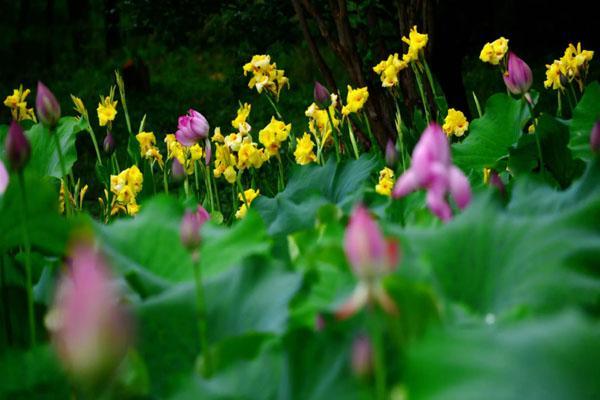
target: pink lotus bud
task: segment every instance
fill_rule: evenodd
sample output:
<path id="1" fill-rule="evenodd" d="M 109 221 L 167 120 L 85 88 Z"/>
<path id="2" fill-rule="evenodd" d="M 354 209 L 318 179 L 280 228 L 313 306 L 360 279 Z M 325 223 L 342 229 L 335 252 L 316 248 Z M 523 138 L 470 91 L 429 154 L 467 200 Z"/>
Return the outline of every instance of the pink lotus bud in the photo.
<path id="1" fill-rule="evenodd" d="M 392 140 L 388 138 L 388 141 L 386 145 L 385 154 L 385 158 L 387 166 L 391 168 L 392 167 L 394 166 L 396 162 L 398 157 L 398 153 L 394 144 Z"/>
<path id="2" fill-rule="evenodd" d="M 360 378 L 365 378 L 371 374 L 373 370 L 373 350 L 370 339 L 364 335 L 359 335 L 354 341 L 352 347 L 351 365 L 353 373 Z"/>
<path id="3" fill-rule="evenodd" d="M 5 191 L 8 185 L 9 181 L 9 176 L 7 171 L 1 159 L 0 162 L 0 195 L 2 195 Z"/>
<path id="4" fill-rule="evenodd" d="M 207 167 L 210 163 L 212 155 L 212 152 L 211 143 L 208 137 L 205 140 L 205 164 Z"/>
<path id="5" fill-rule="evenodd" d="M 347 257 L 355 274 L 361 279 L 369 280 L 384 275 L 394 269 L 397 263 L 397 248 L 386 241 L 376 222 L 373 220 L 365 206 L 359 205 L 354 211 L 347 226 L 344 239 L 344 249 Z"/>
<path id="6" fill-rule="evenodd" d="M 191 146 L 195 144 L 200 140 L 208 138 L 209 126 L 208 122 L 204 116 L 198 112 L 190 108 L 187 115 L 180 116 L 178 122 L 178 129 L 176 132 L 176 140 L 185 146 Z"/>
<path id="7" fill-rule="evenodd" d="M 590 136 L 590 142 L 591 150 L 596 153 L 600 152 L 600 121 L 599 121 L 594 124 L 594 125 L 591 131 Z"/>
<path id="8" fill-rule="evenodd" d="M 103 148 L 105 152 L 110 156 L 113 152 L 115 148 L 115 141 L 112 132 L 108 131 L 103 142 Z"/>
<path id="9" fill-rule="evenodd" d="M 122 303 L 116 284 L 111 278 L 109 268 L 101 255 L 89 241 L 79 241 L 70 249 L 70 261 L 58 284 L 53 307 L 46 317 L 46 324 L 52 335 L 52 341 L 61 362 L 74 379 L 83 384 L 89 385 L 106 380 L 118 366 L 124 357 L 132 340 L 133 322 L 129 313 Z"/>
<path id="10" fill-rule="evenodd" d="M 177 158 L 174 158 L 172 163 L 171 170 L 171 175 L 174 181 L 179 182 L 186 176 L 186 173 L 182 165 Z"/>
<path id="11" fill-rule="evenodd" d="M 505 186 L 502 180 L 499 175 L 496 171 L 491 171 L 489 178 L 489 185 L 495 187 L 499 190 L 502 195 L 504 195 L 506 190 Z"/>
<path id="12" fill-rule="evenodd" d="M 469 182 L 463 172 L 452 164 L 448 140 L 441 127 L 437 123 L 432 123 L 425 129 L 413 151 L 411 167 L 400 176 L 395 185 L 392 194 L 394 198 L 402 197 L 418 189 L 424 189 L 428 191 L 426 201 L 428 208 L 442 220 L 447 221 L 452 218 L 452 210 L 447 201 L 447 193 L 452 196 L 459 208 L 464 209 L 471 201 L 471 190 Z"/>
<path id="13" fill-rule="evenodd" d="M 180 227 L 180 238 L 185 247 L 189 249 L 194 249 L 198 247 L 201 241 L 200 230 L 204 223 L 210 219 L 209 213 L 202 206 L 198 205 L 198 209 L 194 212 L 188 210 L 184 215 Z"/>
<path id="14" fill-rule="evenodd" d="M 532 84 L 532 72 L 529 66 L 521 59 L 512 52 L 510 52 L 508 59 L 508 68 L 504 75 L 504 81 L 509 91 L 516 95 L 522 95 L 528 92 Z"/>
<path id="15" fill-rule="evenodd" d="M 40 122 L 49 128 L 53 128 L 57 125 L 61 115 L 61 110 L 60 105 L 52 92 L 42 83 L 38 81 L 36 104 L 36 111 Z"/>
<path id="16" fill-rule="evenodd" d="M 324 318 L 321 314 L 317 314 L 315 318 L 315 331 L 319 332 L 324 330 L 326 325 L 325 319 Z"/>
<path id="17" fill-rule="evenodd" d="M 8 163 L 11 169 L 18 172 L 22 171 L 29 160 L 31 153 L 31 147 L 29 141 L 25 135 L 23 130 L 17 122 L 12 121 L 7 134 L 5 142 L 5 146 Z"/>
<path id="18" fill-rule="evenodd" d="M 319 82 L 315 81 L 313 94 L 315 103 L 320 107 L 318 108 L 324 109 L 329 106 L 331 101 L 329 92 L 327 88 L 321 84 Z"/>

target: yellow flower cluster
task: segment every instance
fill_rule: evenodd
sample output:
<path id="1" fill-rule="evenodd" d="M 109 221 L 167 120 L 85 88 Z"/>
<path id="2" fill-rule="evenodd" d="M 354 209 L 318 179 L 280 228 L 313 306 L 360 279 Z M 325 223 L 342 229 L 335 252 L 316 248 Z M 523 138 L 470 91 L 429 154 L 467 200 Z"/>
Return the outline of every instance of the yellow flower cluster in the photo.
<path id="1" fill-rule="evenodd" d="M 408 38 L 404 36 L 402 38 L 403 42 L 409 45 L 409 48 L 406 54 L 403 55 L 403 61 L 407 64 L 414 61 L 418 61 L 420 53 L 426 46 L 428 41 L 428 35 L 419 33 L 415 24 L 411 30 Z"/>
<path id="2" fill-rule="evenodd" d="M 116 106 L 117 108 L 118 101 L 114 100 L 115 87 L 113 85 L 110 90 L 109 96 L 102 98 L 101 96 L 97 109 L 97 113 L 99 121 L 99 125 L 102 126 L 110 125 L 115 118 L 117 113 Z"/>
<path id="3" fill-rule="evenodd" d="M 314 152 L 314 147 L 315 145 L 311 139 L 310 135 L 308 133 L 304 133 L 301 139 L 296 138 L 296 148 L 294 152 L 295 159 L 297 163 L 301 165 L 305 165 L 310 163 L 316 161 L 316 156 Z"/>
<path id="4" fill-rule="evenodd" d="M 346 105 L 342 107 L 342 113 L 345 117 L 351 113 L 355 113 L 361 110 L 367 100 L 369 95 L 367 87 L 365 87 L 354 89 L 349 85 L 347 87 L 348 91 Z"/>
<path id="5" fill-rule="evenodd" d="M 157 162 L 162 169 L 163 167 L 163 159 L 161 154 L 156 146 L 156 140 L 155 136 L 153 132 L 141 132 L 136 135 L 136 138 L 140 146 L 140 152 L 142 157 L 149 160 L 153 160 Z"/>
<path id="6" fill-rule="evenodd" d="M 71 98 L 74 105 L 74 109 L 79 115 L 85 117 L 87 120 L 88 116 L 88 113 L 86 108 L 81 99 L 81 98 L 75 96 L 71 94 Z"/>
<path id="7" fill-rule="evenodd" d="M 570 43 L 565 51 L 563 57 L 549 65 L 547 65 L 546 78 L 544 85 L 547 88 L 551 88 L 555 90 L 563 90 L 566 83 L 575 80 L 578 84 L 580 89 L 583 90 L 584 82 L 588 69 L 589 62 L 593 59 L 594 51 L 582 50 L 580 42 L 576 46 Z"/>
<path id="8" fill-rule="evenodd" d="M 133 215 L 137 214 L 139 210 L 139 206 L 136 201 L 136 196 L 142 191 L 143 176 L 137 166 L 133 165 L 132 167 L 124 170 L 117 175 L 111 175 L 110 180 L 110 189 L 114 196 L 112 201 L 111 216 L 121 211 L 125 212 L 129 215 Z"/>
<path id="9" fill-rule="evenodd" d="M 237 211 L 235 215 L 236 219 L 241 219 L 245 217 L 247 213 L 248 208 L 251 204 L 260 194 L 260 190 L 249 189 L 244 191 L 244 196 L 240 193 L 238 197 L 242 204 Z M 248 204 L 244 203 L 244 197 Z"/>
<path id="10" fill-rule="evenodd" d="M 21 84 L 18 89 L 13 89 L 13 94 L 6 97 L 4 101 L 4 105 L 10 109 L 13 120 L 17 121 L 30 120 L 36 122 L 35 112 L 33 108 L 27 108 L 27 103 L 26 98 L 30 93 L 30 89 L 23 90 L 23 86 Z"/>
<path id="11" fill-rule="evenodd" d="M 291 130 L 291 124 L 286 124 L 282 121 L 277 120 L 274 116 L 271 120 L 259 133 L 259 141 L 265 148 L 269 157 L 276 155 L 279 151 L 283 142 L 286 141 Z"/>
<path id="12" fill-rule="evenodd" d="M 231 184 L 235 183 L 238 171 L 242 171 L 251 167 L 258 169 L 262 167 L 263 163 L 270 157 L 263 148 L 259 149 L 257 143 L 254 142 L 250 134 L 251 126 L 246 122 L 252 107 L 248 104 L 244 104 L 238 109 L 236 118 L 230 124 L 239 131 L 223 136 L 219 127 L 216 128 L 211 141 L 216 142 L 215 159 L 215 165 L 213 173 L 216 178 L 223 176 Z"/>
<path id="13" fill-rule="evenodd" d="M 203 156 L 203 148 L 197 143 L 192 146 L 185 146 L 178 142 L 174 134 L 167 134 L 164 140 L 167 150 L 167 161 L 174 158 L 177 159 L 184 169 L 187 175 L 193 174 L 195 170 L 194 166 L 196 161 L 200 160 Z"/>
<path id="14" fill-rule="evenodd" d="M 463 112 L 450 108 L 446 117 L 444 123 L 442 127 L 447 136 L 455 135 L 455 136 L 459 137 L 463 136 L 465 132 L 469 127 L 469 123 L 466 118 Z"/>
<path id="15" fill-rule="evenodd" d="M 325 109 L 321 109 L 316 103 L 312 103 L 305 112 L 305 114 L 309 119 L 309 130 L 315 138 L 320 148 L 332 142 L 332 126 L 337 129 L 340 124 L 340 120 L 336 117 L 337 98 L 337 94 L 331 94 L 331 103 L 327 110 Z"/>
<path id="16" fill-rule="evenodd" d="M 74 189 L 75 195 L 79 191 L 78 198 L 78 203 L 77 203 L 73 194 L 69 192 L 69 203 L 72 209 L 76 209 L 83 210 L 83 200 L 88 190 L 88 184 L 84 185 L 81 189 L 79 189 L 80 185 L 79 179 Z M 66 205 L 65 202 L 65 181 L 61 178 L 61 184 L 59 192 L 59 210 L 60 214 L 64 214 Z"/>
<path id="17" fill-rule="evenodd" d="M 408 67 L 408 62 L 399 59 L 398 53 L 393 53 L 395 54 L 389 56 L 387 60 L 384 60 L 374 67 L 372 68 L 374 72 L 380 75 L 381 82 L 383 87 L 390 87 L 397 86 L 399 82 L 398 77 L 399 72 L 404 69 Z"/>
<path id="18" fill-rule="evenodd" d="M 379 181 L 375 188 L 377 193 L 386 196 L 391 196 L 391 192 L 393 188 L 394 184 L 394 171 L 387 167 L 384 167 L 379 174 Z"/>
<path id="19" fill-rule="evenodd" d="M 486 43 L 482 49 L 479 57 L 481 61 L 494 65 L 498 65 L 502 61 L 506 54 L 508 50 L 508 39 L 501 37 L 494 41 Z"/>
<path id="20" fill-rule="evenodd" d="M 265 89 L 273 94 L 278 98 L 281 90 L 286 84 L 289 88 L 289 80 L 284 74 L 284 70 L 277 69 L 276 63 L 271 63 L 271 59 L 269 55 L 254 55 L 251 60 L 243 66 L 244 76 L 252 72 L 252 76 L 247 86 L 251 89 L 255 87 L 260 94 L 264 88 Z"/>

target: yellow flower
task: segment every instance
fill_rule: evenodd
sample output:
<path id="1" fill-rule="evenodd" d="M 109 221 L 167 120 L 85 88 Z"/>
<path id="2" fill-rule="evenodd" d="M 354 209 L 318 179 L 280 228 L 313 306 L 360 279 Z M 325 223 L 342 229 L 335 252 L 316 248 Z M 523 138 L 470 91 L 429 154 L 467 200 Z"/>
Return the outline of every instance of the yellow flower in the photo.
<path id="1" fill-rule="evenodd" d="M 13 94 L 6 97 L 4 101 L 5 106 L 11 109 L 11 113 L 13 120 L 17 121 L 30 120 L 37 122 L 33 108 L 27 108 L 27 103 L 26 98 L 30 93 L 30 89 L 23 90 L 23 86 L 21 84 L 18 89 L 13 89 Z"/>
<path id="2" fill-rule="evenodd" d="M 559 61 L 561 74 L 567 78 L 569 82 L 576 80 L 582 90 L 584 84 L 583 81 L 587 72 L 588 67 L 588 63 L 592 60 L 594 51 L 582 50 L 581 43 L 578 43 L 577 47 L 570 43 L 565 51 L 563 56 Z"/>
<path id="3" fill-rule="evenodd" d="M 272 117 L 272 118 L 269 124 L 259 132 L 259 141 L 265 148 L 269 155 L 274 155 L 278 153 L 281 146 L 281 143 L 286 141 L 291 130 L 291 124 L 287 124 Z"/>
<path id="4" fill-rule="evenodd" d="M 295 159 L 297 163 L 301 165 L 305 165 L 310 163 L 316 161 L 316 156 L 313 150 L 315 145 L 312 141 L 310 136 L 308 133 L 304 133 L 301 139 L 296 138 L 296 148 L 294 152 Z"/>
<path id="5" fill-rule="evenodd" d="M 265 156 L 264 149 L 258 149 L 256 143 L 248 141 L 241 145 L 240 149 L 237 155 L 237 169 L 242 170 L 249 168 L 249 167 L 260 168 L 269 156 Z"/>
<path id="6" fill-rule="evenodd" d="M 402 37 L 402 41 L 409 45 L 409 48 L 407 52 L 403 57 L 403 61 L 407 63 L 418 60 L 420 51 L 426 47 L 428 40 L 428 35 L 419 33 L 415 24 L 411 30 L 408 38 L 404 36 Z"/>
<path id="7" fill-rule="evenodd" d="M 389 56 L 387 60 L 381 61 L 378 65 L 373 68 L 374 72 L 380 75 L 381 82 L 383 87 L 390 87 L 397 86 L 399 82 L 398 79 L 398 75 L 401 70 L 405 69 L 409 65 L 404 61 L 399 59 L 398 54 L 396 53 Z"/>
<path id="8" fill-rule="evenodd" d="M 547 88 L 551 88 L 555 90 L 559 89 L 563 90 L 564 86 L 562 85 L 561 78 L 562 74 L 560 61 L 556 60 L 551 64 L 546 66 L 547 70 L 546 71 L 546 79 L 544 82 L 544 86 Z"/>
<path id="9" fill-rule="evenodd" d="M 231 133 L 224 138 L 224 142 L 226 146 L 227 146 L 232 150 L 238 152 L 242 143 L 242 135 L 239 133 Z"/>
<path id="10" fill-rule="evenodd" d="M 192 161 L 197 161 L 201 159 L 203 155 L 203 151 L 202 147 L 198 144 L 196 144 L 188 148 L 190 152 L 190 157 Z"/>
<path id="11" fill-rule="evenodd" d="M 387 167 L 384 167 L 379 174 L 379 181 L 375 188 L 377 193 L 386 196 L 391 196 L 391 192 L 394 185 L 394 171 Z"/>
<path id="12" fill-rule="evenodd" d="M 487 185 L 488 184 L 491 172 L 491 169 L 489 168 L 484 167 L 483 170 L 483 183 Z"/>
<path id="13" fill-rule="evenodd" d="M 112 193 L 114 194 L 111 211 L 111 216 L 121 211 L 127 212 L 130 215 L 134 215 L 139 211 L 139 207 L 136 202 L 136 196 L 142 191 L 143 176 L 138 167 L 134 165 L 118 174 L 119 175 L 111 175 L 110 180 L 110 188 Z"/>
<path id="14" fill-rule="evenodd" d="M 74 109 L 80 116 L 84 116 L 86 119 L 88 116 L 87 110 L 81 99 L 71 94 L 71 98 L 74 105 Z"/>
<path id="15" fill-rule="evenodd" d="M 464 132 L 468 129 L 469 123 L 466 118 L 464 114 L 460 111 L 455 110 L 454 108 L 450 108 L 446 117 L 442 128 L 447 135 L 448 136 L 454 135 L 458 137 L 463 136 Z"/>
<path id="16" fill-rule="evenodd" d="M 226 167 L 223 173 L 223 175 L 228 183 L 233 184 L 236 182 L 237 174 L 233 166 L 229 166 L 227 167 Z"/>
<path id="17" fill-rule="evenodd" d="M 245 103 L 238 109 L 236 118 L 231 122 L 234 129 L 238 129 L 241 132 L 245 133 L 249 132 L 250 128 L 249 124 L 246 121 L 250 113 L 251 109 L 251 104 Z"/>
<path id="18" fill-rule="evenodd" d="M 224 138 L 221 132 L 221 131 L 220 127 L 216 127 L 214 131 L 214 133 L 211 139 L 213 142 L 220 143 L 224 143 Z"/>
<path id="19" fill-rule="evenodd" d="M 249 189 L 244 191 L 244 196 L 241 195 L 241 192 L 238 196 L 239 200 L 242 201 L 242 204 L 235 214 L 236 219 L 241 219 L 245 217 L 247 213 L 248 208 L 254 200 L 256 198 L 260 195 L 260 190 Z M 248 204 L 244 203 L 244 197 Z"/>
<path id="20" fill-rule="evenodd" d="M 354 89 L 349 85 L 347 87 L 348 91 L 347 98 L 347 104 L 342 107 L 342 115 L 346 116 L 351 113 L 355 113 L 361 110 L 367 100 L 369 95 L 367 87 L 365 87 Z"/>
<path id="21" fill-rule="evenodd" d="M 105 126 L 111 123 L 115 119 L 117 112 L 116 108 L 119 101 L 113 100 L 115 88 L 116 87 L 112 86 L 110 91 L 110 95 L 105 97 L 99 102 L 97 109 L 97 113 L 99 121 L 99 126 Z"/>
<path id="22" fill-rule="evenodd" d="M 141 153 L 143 155 L 152 147 L 156 144 L 156 140 L 155 136 L 153 132 L 141 132 L 136 135 L 137 140 L 140 145 Z"/>
<path id="23" fill-rule="evenodd" d="M 285 77 L 284 70 L 277 69 L 276 63 L 271 63 L 270 55 L 254 55 L 250 62 L 249 62 L 243 66 L 244 76 L 246 76 L 250 71 L 253 75 L 248 84 L 249 89 L 256 88 L 260 94 L 264 88 L 265 89 L 273 94 L 278 98 L 281 90 L 286 84 L 289 88 L 289 82 L 287 77 Z"/>
<path id="24" fill-rule="evenodd" d="M 489 63 L 493 65 L 498 65 L 505 55 L 508 50 L 508 40 L 501 36 L 500 38 L 491 43 L 486 43 L 482 49 L 479 57 L 481 61 Z"/>

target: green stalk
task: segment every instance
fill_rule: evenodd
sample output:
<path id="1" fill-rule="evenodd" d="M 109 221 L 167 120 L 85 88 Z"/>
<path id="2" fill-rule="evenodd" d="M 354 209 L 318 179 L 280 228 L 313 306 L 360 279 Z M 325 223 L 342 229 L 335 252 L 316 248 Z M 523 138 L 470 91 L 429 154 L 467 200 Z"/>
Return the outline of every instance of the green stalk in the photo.
<path id="1" fill-rule="evenodd" d="M 415 75 L 415 76 L 417 83 L 418 88 L 423 105 L 426 116 L 427 123 L 431 123 L 431 114 L 429 108 L 429 104 L 426 98 L 422 82 L 421 76 L 418 70 L 415 66 L 414 63 L 411 63 L 411 66 Z"/>
<path id="2" fill-rule="evenodd" d="M 87 125 L 87 129 L 93 143 L 93 144 L 97 158 L 98 161 L 100 165 L 103 165 L 99 148 L 95 134 L 89 120 L 86 119 Z"/>
<path id="3" fill-rule="evenodd" d="M 148 161 L 150 168 L 151 175 L 153 186 L 153 193 L 156 194 L 156 184 L 154 172 L 153 167 L 153 162 Z"/>
<path id="4" fill-rule="evenodd" d="M 528 106 L 534 126 L 535 130 L 534 135 L 535 137 L 538 154 L 540 165 L 540 173 L 543 174 L 544 170 L 544 164 L 540 141 L 539 137 L 539 133 L 537 127 L 537 123 L 534 114 L 533 110 L 533 106 L 524 98 L 523 101 L 525 101 Z"/>
<path id="5" fill-rule="evenodd" d="M 479 117 L 481 118 L 483 114 L 481 108 L 479 101 L 474 91 L 472 93 L 476 107 L 476 108 L 478 112 Z"/>
<path id="6" fill-rule="evenodd" d="M 326 107 L 329 123 L 330 123 L 331 133 L 333 135 L 336 154 L 336 161 L 340 163 L 340 148 L 338 140 L 338 136 L 336 131 L 334 127 L 333 120 L 330 112 L 329 107 Z"/>
<path id="7" fill-rule="evenodd" d="M 423 64 L 425 68 L 426 75 L 428 79 L 434 98 L 438 97 L 437 96 L 437 92 L 436 92 L 434 80 L 427 62 L 425 58 L 423 56 Z"/>
<path id="8" fill-rule="evenodd" d="M 371 148 L 378 147 L 378 143 L 375 138 L 372 132 L 369 120 L 366 114 L 364 111 L 361 113 L 364 121 L 367 128 L 367 131 L 371 145 Z"/>
<path id="9" fill-rule="evenodd" d="M 189 181 L 188 176 L 186 171 L 185 173 L 184 186 L 184 190 L 186 198 L 186 200 L 189 199 Z"/>
<path id="10" fill-rule="evenodd" d="M 279 192 L 283 191 L 284 187 L 284 181 L 283 166 L 280 154 L 278 153 L 277 152 L 278 166 L 279 173 L 278 180 L 278 192 Z"/>
<path id="11" fill-rule="evenodd" d="M 558 101 L 557 110 L 557 115 L 561 117 L 563 117 L 562 110 L 562 105 L 561 94 L 560 90 L 557 90 L 557 103 Z"/>
<path id="12" fill-rule="evenodd" d="M 60 143 L 58 136 L 58 132 L 51 128 L 50 133 L 54 138 L 57 151 L 62 174 L 64 179 L 67 180 L 68 176 Z M 70 215 L 71 210 L 70 199 L 70 193 L 66 182 L 64 186 L 65 188 L 65 215 Z"/>
<path id="13" fill-rule="evenodd" d="M 376 399 L 381 400 L 386 400 L 386 367 L 384 359 L 383 336 L 383 331 L 381 327 L 381 323 L 378 317 L 376 310 L 371 310 L 371 334 L 373 342 L 374 358 L 375 387 L 376 393 Z"/>
<path id="14" fill-rule="evenodd" d="M 31 348 L 36 346 L 36 332 L 34 308 L 32 279 L 31 256 L 31 245 L 29 235 L 27 229 L 27 198 L 24 179 L 22 170 L 18 173 L 21 198 L 23 207 L 21 208 L 22 212 L 22 230 L 25 249 L 25 269 L 26 281 L 27 303 L 28 312 L 29 336 Z M 68 204 L 68 198 L 66 202 Z"/>
<path id="15" fill-rule="evenodd" d="M 269 102 L 273 108 L 279 120 L 283 120 L 283 118 L 280 112 L 279 111 L 277 106 L 273 100 L 272 100 L 270 95 L 269 94 L 265 92 L 265 96 L 266 96 Z"/>
<path id="16" fill-rule="evenodd" d="M 200 194 L 199 184 L 198 169 L 198 163 L 197 161 L 193 161 L 194 165 L 194 172 L 195 186 L 198 198 L 199 198 Z"/>
<path id="17" fill-rule="evenodd" d="M 212 374 L 212 361 L 208 344 L 207 333 L 207 323 L 206 319 L 207 317 L 205 301 L 205 297 L 198 251 L 196 250 L 196 254 L 193 255 L 194 261 L 194 271 L 196 291 L 196 295 L 198 326 L 200 346 L 204 361 L 204 366 L 203 375 L 209 378 Z"/>
<path id="18" fill-rule="evenodd" d="M 212 175 L 210 169 L 210 167 L 207 167 L 208 171 L 208 173 L 209 181 L 212 182 L 214 190 L 214 194 L 218 211 L 222 212 L 221 211 L 220 201 L 218 193 L 218 189 L 216 181 Z"/>
<path id="19" fill-rule="evenodd" d="M 236 178 L 237 186 L 240 194 L 242 198 L 247 210 L 249 209 L 249 204 L 246 198 L 245 193 L 243 187 L 241 183 L 241 171 L 237 174 Z"/>
<path id="20" fill-rule="evenodd" d="M 167 174 L 167 170 L 166 161 L 163 170 L 163 182 L 164 192 L 167 194 L 169 194 L 168 183 Z"/>
<path id="21" fill-rule="evenodd" d="M 130 135 L 131 137 L 132 133 L 131 124 L 126 101 L 125 90 L 124 83 L 121 76 L 117 70 L 115 70 L 115 74 L 118 88 L 119 88 L 119 92 L 121 101 L 125 116 L 127 128 Z"/>
<path id="22" fill-rule="evenodd" d="M 351 123 L 348 119 L 348 127 L 350 139 L 355 157 L 357 159 L 359 158 L 359 154 L 355 136 L 354 135 L 351 125 Z"/>
<path id="23" fill-rule="evenodd" d="M 400 147 L 400 151 L 401 161 L 403 171 L 407 170 L 406 169 L 405 158 L 405 153 L 403 137 L 402 128 L 402 118 L 400 110 L 397 101 L 394 101 L 396 108 L 396 116 L 395 121 L 396 125 L 396 129 L 398 137 L 398 142 Z"/>

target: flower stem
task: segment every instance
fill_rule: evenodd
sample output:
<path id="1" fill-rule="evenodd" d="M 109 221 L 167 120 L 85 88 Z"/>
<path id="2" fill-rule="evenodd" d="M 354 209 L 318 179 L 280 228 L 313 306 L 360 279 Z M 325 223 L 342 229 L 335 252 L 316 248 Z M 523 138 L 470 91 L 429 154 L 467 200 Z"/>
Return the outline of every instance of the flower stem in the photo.
<path id="1" fill-rule="evenodd" d="M 425 70 L 425 72 L 431 88 L 434 99 L 435 98 L 437 97 L 437 92 L 436 92 L 434 80 L 427 62 L 423 56 L 423 63 Z"/>
<path id="2" fill-rule="evenodd" d="M 538 154 L 540 166 L 540 173 L 542 173 L 543 175 L 544 169 L 544 164 L 542 151 L 541 146 L 538 129 L 537 128 L 537 123 L 534 114 L 533 107 L 531 103 L 525 99 L 524 100 L 528 106 L 531 116 L 535 130 L 534 135 L 535 137 Z"/>
<path id="3" fill-rule="evenodd" d="M 279 174 L 278 178 L 278 192 L 279 192 L 283 191 L 284 187 L 284 181 L 283 166 L 281 157 L 279 153 L 277 153 L 278 165 Z"/>
<path id="4" fill-rule="evenodd" d="M 417 68 L 414 64 L 415 63 L 411 63 L 411 66 L 415 75 L 416 80 L 419 92 L 423 105 L 426 117 L 427 123 L 431 123 L 431 114 L 429 109 L 429 105 L 427 99 L 426 99 L 424 90 L 421 76 Z"/>
<path id="5" fill-rule="evenodd" d="M 238 189 L 241 196 L 245 205 L 246 205 L 246 210 L 248 210 L 249 206 L 249 204 L 246 198 L 245 194 L 241 181 L 241 170 L 237 175 L 236 180 Z"/>
<path id="6" fill-rule="evenodd" d="M 198 326 L 200 345 L 201 351 L 203 355 L 203 375 L 208 378 L 212 373 L 212 362 L 208 345 L 207 332 L 207 315 L 205 301 L 204 289 L 202 279 L 201 269 L 198 250 L 197 249 L 193 255 L 194 263 L 194 270 L 196 291 L 196 295 Z"/>
<path id="7" fill-rule="evenodd" d="M 217 184 L 215 179 L 213 179 L 210 169 L 210 166 L 207 166 L 209 181 L 212 182 L 213 187 L 214 191 L 214 195 L 218 211 L 221 211 L 220 201 L 218 193 L 218 189 Z"/>
<path id="8" fill-rule="evenodd" d="M 98 145 L 96 137 L 92 127 L 89 121 L 86 118 L 88 134 L 89 132 L 94 147 L 98 162 L 101 165 L 103 165 Z"/>
<path id="9" fill-rule="evenodd" d="M 380 319 L 377 314 L 377 310 L 371 310 L 371 328 L 374 352 L 374 365 L 375 381 L 376 399 L 381 400 L 386 400 L 386 367 L 384 359 L 383 338 L 383 333 Z"/>
<path id="10" fill-rule="evenodd" d="M 340 148 L 339 144 L 338 135 L 336 131 L 335 130 L 332 117 L 329 108 L 327 107 L 326 109 L 330 126 L 331 130 L 331 133 L 334 139 L 334 142 L 336 154 L 336 161 L 339 162 L 340 160 Z"/>
<path id="11" fill-rule="evenodd" d="M 282 120 L 283 118 L 281 114 L 278 109 L 277 105 L 275 103 L 271 98 L 271 96 L 267 93 L 265 93 L 265 95 L 273 108 L 279 120 Z"/>
<path id="12" fill-rule="evenodd" d="M 165 165 L 163 169 L 163 182 L 164 192 L 167 194 L 169 194 L 168 183 L 167 174 L 167 170 L 166 163 L 165 161 Z"/>
<path id="13" fill-rule="evenodd" d="M 474 90 L 472 93 L 476 107 L 479 117 L 481 118 L 483 115 L 480 104 L 478 98 L 475 93 Z"/>
<path id="14" fill-rule="evenodd" d="M 21 193 L 22 207 L 22 230 L 25 249 L 25 264 L 26 286 L 27 297 L 28 319 L 30 338 L 30 343 L 31 347 L 35 347 L 36 343 L 36 332 L 34 308 L 32 279 L 31 256 L 31 247 L 30 240 L 27 228 L 27 199 L 24 179 L 22 171 L 18 173 L 19 179 L 19 184 Z"/>
<path id="15" fill-rule="evenodd" d="M 367 127 L 367 131 L 371 145 L 371 148 L 377 148 L 378 144 L 372 132 L 369 120 L 367 114 L 364 112 L 362 112 L 362 116 L 366 126 Z"/>
<path id="16" fill-rule="evenodd" d="M 67 170 L 66 169 L 63 156 L 59 138 L 58 137 L 58 133 L 55 129 L 51 129 L 50 133 L 54 138 L 59 160 L 59 163 L 61 168 L 61 172 L 65 180 L 69 179 L 68 178 Z M 65 189 L 65 215 L 70 215 L 71 207 L 69 199 L 70 199 L 70 194 L 67 183 L 64 187 Z"/>
<path id="17" fill-rule="evenodd" d="M 348 119 L 348 127 L 350 140 L 352 145 L 354 154 L 356 159 L 360 158 L 359 157 L 359 154 L 355 136 L 351 126 L 351 123 Z"/>

